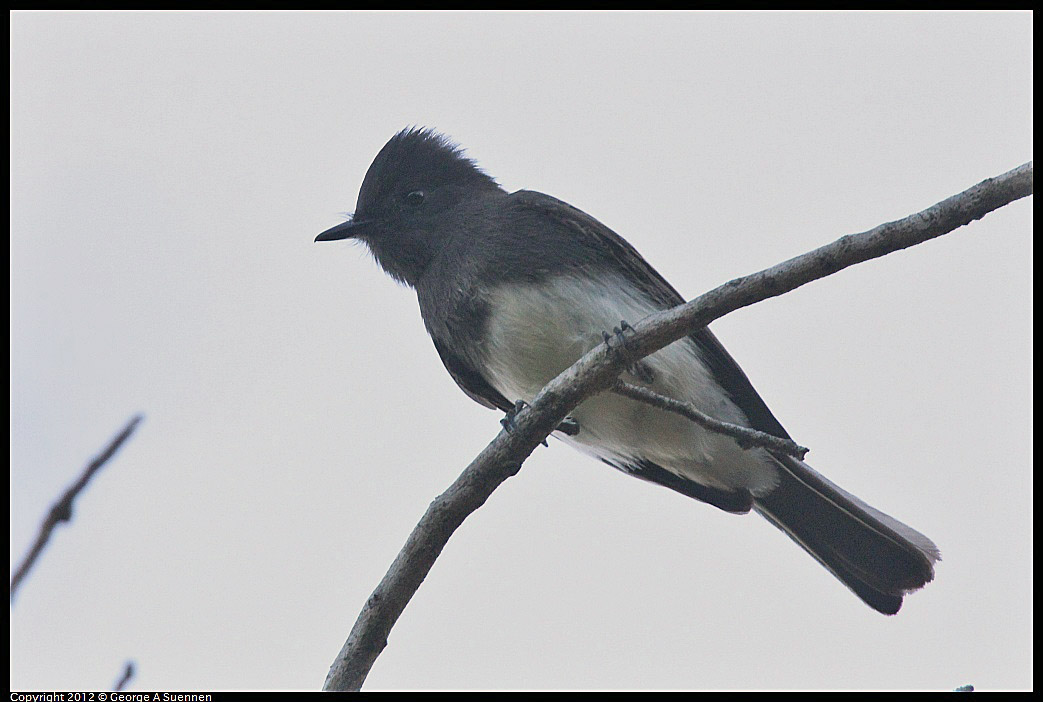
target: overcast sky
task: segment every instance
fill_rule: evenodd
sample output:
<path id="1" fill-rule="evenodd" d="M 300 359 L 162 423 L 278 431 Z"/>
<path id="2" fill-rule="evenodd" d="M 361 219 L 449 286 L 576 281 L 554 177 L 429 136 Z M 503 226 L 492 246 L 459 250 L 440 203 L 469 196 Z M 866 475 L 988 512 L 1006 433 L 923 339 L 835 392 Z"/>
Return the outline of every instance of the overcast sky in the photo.
<path id="1" fill-rule="evenodd" d="M 360 609 L 428 504 L 498 432 L 500 416 L 468 400 L 445 372 L 422 325 L 413 292 L 387 279 L 360 246 L 312 242 L 353 208 L 367 166 L 388 137 L 409 124 L 447 133 L 508 190 L 531 188 L 565 199 L 623 235 L 687 297 L 849 234 L 907 215 L 1032 159 L 1032 16 L 1028 13 L 14 13 L 11 19 L 11 564 L 21 559 L 49 505 L 135 412 L 146 416 L 134 437 L 80 497 L 73 524 L 59 529 L 11 609 L 11 684 L 14 689 L 106 689 L 130 658 L 138 668 L 130 689 L 318 689 Z M 367 681 L 366 689 L 635 689 L 1032 688 L 1032 200 L 1028 197 L 933 242 L 862 265 L 720 320 L 712 327 L 816 467 L 836 483 L 930 536 L 943 552 L 936 579 L 891 618 L 873 612 L 763 518 L 734 516 L 612 470 L 556 441 L 538 451 L 455 535 L 398 623 Z"/>

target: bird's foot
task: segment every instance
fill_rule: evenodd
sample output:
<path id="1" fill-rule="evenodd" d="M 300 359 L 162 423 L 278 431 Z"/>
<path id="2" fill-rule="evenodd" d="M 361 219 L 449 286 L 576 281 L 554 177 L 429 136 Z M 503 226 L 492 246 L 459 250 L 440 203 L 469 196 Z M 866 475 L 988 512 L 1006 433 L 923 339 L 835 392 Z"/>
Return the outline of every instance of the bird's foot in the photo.
<path id="1" fill-rule="evenodd" d="M 516 416 L 529 404 L 522 400 L 518 400 L 511 409 L 507 410 L 504 417 L 500 422 L 504 429 L 508 432 L 512 432 L 516 427 Z"/>
<path id="2" fill-rule="evenodd" d="M 637 379 L 647 384 L 651 384 L 654 380 L 654 373 L 648 364 L 640 360 L 635 361 L 629 351 L 626 340 L 625 332 L 634 332 L 633 327 L 623 319 L 619 326 L 612 329 L 612 335 L 604 331 L 602 333 L 605 345 L 613 352 L 621 354 L 628 362 L 628 371 Z"/>
<path id="3" fill-rule="evenodd" d="M 499 421 L 506 431 L 510 433 L 516 428 L 516 417 L 522 410 L 529 406 L 524 400 L 518 400 L 511 409 L 506 412 L 504 417 Z M 573 417 L 566 417 L 555 429 L 569 436 L 574 436 L 578 434 L 580 430 L 579 424 Z M 549 446 L 545 438 L 541 443 L 545 446 Z"/>

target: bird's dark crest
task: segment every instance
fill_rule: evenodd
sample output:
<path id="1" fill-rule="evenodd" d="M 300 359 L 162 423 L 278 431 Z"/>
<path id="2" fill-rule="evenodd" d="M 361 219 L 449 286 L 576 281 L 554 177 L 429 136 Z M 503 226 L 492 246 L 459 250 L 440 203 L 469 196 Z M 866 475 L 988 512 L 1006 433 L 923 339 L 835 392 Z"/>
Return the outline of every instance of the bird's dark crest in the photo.
<path id="1" fill-rule="evenodd" d="M 360 191 L 358 209 L 364 209 L 410 189 L 426 187 L 433 185 L 456 184 L 469 187 L 500 188 L 495 180 L 479 168 L 475 161 L 466 156 L 461 148 L 445 136 L 429 128 L 411 126 L 400 131 L 388 141 L 375 158 L 367 173 Z"/>

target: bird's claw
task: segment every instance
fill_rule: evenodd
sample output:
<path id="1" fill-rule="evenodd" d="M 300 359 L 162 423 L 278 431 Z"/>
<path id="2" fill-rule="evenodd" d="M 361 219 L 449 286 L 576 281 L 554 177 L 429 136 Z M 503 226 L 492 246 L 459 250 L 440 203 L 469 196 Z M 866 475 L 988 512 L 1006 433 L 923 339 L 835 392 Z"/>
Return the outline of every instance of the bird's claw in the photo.
<path id="1" fill-rule="evenodd" d="M 619 326 L 612 329 L 612 335 L 604 331 L 602 333 L 605 345 L 612 351 L 623 354 L 628 363 L 628 371 L 638 379 L 647 384 L 651 384 L 654 380 L 654 374 L 651 368 L 647 364 L 640 361 L 635 361 L 627 346 L 625 331 L 634 332 L 633 327 L 623 319 Z M 618 342 L 614 347 L 612 343 L 614 338 Z"/>
<path id="2" fill-rule="evenodd" d="M 579 434 L 580 430 L 580 426 L 577 420 L 568 415 L 558 426 L 555 430 L 561 432 L 569 436 L 575 436 Z"/>
<path id="3" fill-rule="evenodd" d="M 503 428 L 509 433 L 517 427 L 515 419 L 520 412 L 530 405 L 523 400 L 518 400 L 511 409 L 506 412 L 504 417 L 500 421 Z M 574 436 L 578 434 L 580 430 L 579 424 L 573 417 L 566 417 L 555 429 L 569 436 Z M 545 446 L 550 446 L 545 438 L 541 443 Z"/>
<path id="4" fill-rule="evenodd" d="M 612 347 L 611 341 L 614 337 L 618 342 L 617 348 L 626 349 L 626 340 L 624 334 L 627 331 L 634 331 L 632 327 L 623 319 L 619 326 L 612 329 L 612 334 L 602 330 L 603 339 L 606 346 Z"/>
<path id="5" fill-rule="evenodd" d="M 511 432 L 517 427 L 515 419 L 520 412 L 529 405 L 523 400 L 518 400 L 511 409 L 507 410 L 504 417 L 500 421 L 501 424 L 506 431 Z"/>

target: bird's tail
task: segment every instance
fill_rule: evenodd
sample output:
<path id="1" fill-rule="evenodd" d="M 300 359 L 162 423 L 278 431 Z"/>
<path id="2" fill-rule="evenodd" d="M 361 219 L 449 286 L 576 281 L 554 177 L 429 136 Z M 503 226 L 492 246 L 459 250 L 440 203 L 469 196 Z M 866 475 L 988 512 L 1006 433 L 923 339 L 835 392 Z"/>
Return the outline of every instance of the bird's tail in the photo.
<path id="1" fill-rule="evenodd" d="M 754 508 L 806 550 L 866 603 L 879 612 L 890 615 L 899 612 L 905 594 L 920 589 L 934 578 L 934 563 L 940 559 L 940 552 L 931 540 L 908 526 L 877 510 L 835 485 L 796 458 L 780 458 L 780 481 L 778 487 L 766 496 L 756 498 Z"/>

